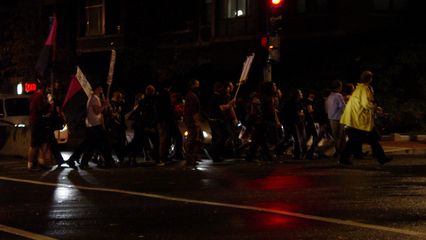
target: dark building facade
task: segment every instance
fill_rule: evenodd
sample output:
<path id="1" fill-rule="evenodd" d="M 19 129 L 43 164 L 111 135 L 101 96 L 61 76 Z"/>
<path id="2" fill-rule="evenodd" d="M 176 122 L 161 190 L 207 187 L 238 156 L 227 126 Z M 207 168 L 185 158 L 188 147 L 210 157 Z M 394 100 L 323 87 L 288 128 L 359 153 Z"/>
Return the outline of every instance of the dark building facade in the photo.
<path id="1" fill-rule="evenodd" d="M 270 59 L 272 70 L 271 78 L 278 82 L 304 82 L 315 81 L 314 76 L 320 82 L 335 78 L 354 78 L 362 64 L 362 49 L 369 46 L 379 45 L 396 39 L 407 40 L 406 36 L 415 35 L 419 25 L 414 1 L 406 0 L 340 0 L 285 0 L 277 10 L 272 7 L 269 0 L 198 0 L 157 2 L 149 1 L 80 0 L 71 2 L 76 12 L 76 46 L 77 62 L 90 73 L 94 69 L 93 73 L 101 79 L 106 76 L 111 46 L 118 50 L 116 84 L 122 87 L 130 85 L 141 86 L 162 77 L 173 78 L 179 81 L 189 77 L 198 77 L 210 80 L 237 81 L 245 57 L 253 52 L 257 54 L 250 77 L 258 81 L 265 80 L 265 69 Z M 269 40 L 267 46 L 262 46 L 262 39 Z M 274 45 L 272 49 L 267 48 Z"/>
<path id="2" fill-rule="evenodd" d="M 237 81 L 246 56 L 252 53 L 257 53 L 250 76 L 250 81 L 259 82 L 269 78 L 283 85 L 293 85 L 300 83 L 319 84 L 334 78 L 353 79 L 357 76 L 360 68 L 370 63 L 363 63 L 367 49 L 373 49 L 384 44 L 406 44 L 409 40 L 417 39 L 417 33 L 425 21 L 417 2 L 412 0 L 284 0 L 280 6 L 272 8 L 270 0 L 197 0 L 175 1 L 87 0 L 40 0 L 31 2 L 37 6 L 40 45 L 48 31 L 48 17 L 55 11 L 58 18 L 58 38 L 57 77 L 67 79 L 75 69 L 75 65 L 79 65 L 91 81 L 106 81 L 111 49 L 116 49 L 118 53 L 114 78 L 113 87 L 140 91 L 144 85 L 164 77 L 177 85 L 191 77 L 197 77 L 206 81 Z M 266 73 L 269 66 L 272 70 L 271 75 Z"/>

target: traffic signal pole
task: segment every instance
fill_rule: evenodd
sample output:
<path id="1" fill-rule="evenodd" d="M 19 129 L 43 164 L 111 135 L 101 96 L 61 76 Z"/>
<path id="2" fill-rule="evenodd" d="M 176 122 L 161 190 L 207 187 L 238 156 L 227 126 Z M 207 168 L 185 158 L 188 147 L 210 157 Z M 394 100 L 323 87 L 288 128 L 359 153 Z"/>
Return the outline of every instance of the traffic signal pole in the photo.
<path id="1" fill-rule="evenodd" d="M 264 69 L 264 82 L 272 81 L 273 65 L 280 62 L 280 51 L 281 53 L 280 45 L 281 41 L 279 32 L 281 29 L 282 14 L 281 13 L 284 2 L 284 0 L 268 0 L 267 13 L 267 39 L 268 45 L 267 43 L 268 57 L 267 62 Z"/>

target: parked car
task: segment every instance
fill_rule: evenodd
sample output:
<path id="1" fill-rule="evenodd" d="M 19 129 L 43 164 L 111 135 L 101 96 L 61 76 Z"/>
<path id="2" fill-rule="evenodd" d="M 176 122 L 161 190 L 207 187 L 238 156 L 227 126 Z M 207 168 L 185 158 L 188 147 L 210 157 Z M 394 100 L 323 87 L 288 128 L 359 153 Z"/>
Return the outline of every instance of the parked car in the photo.
<path id="1" fill-rule="evenodd" d="M 0 94 L 0 125 L 6 125 L 15 127 L 20 128 L 24 128 L 29 126 L 29 95 L 20 95 L 4 94 Z M 68 142 L 68 137 L 69 137 L 67 125 L 64 124 L 63 128 L 59 130 L 55 130 L 54 133 L 56 139 L 59 144 L 64 144 Z"/>

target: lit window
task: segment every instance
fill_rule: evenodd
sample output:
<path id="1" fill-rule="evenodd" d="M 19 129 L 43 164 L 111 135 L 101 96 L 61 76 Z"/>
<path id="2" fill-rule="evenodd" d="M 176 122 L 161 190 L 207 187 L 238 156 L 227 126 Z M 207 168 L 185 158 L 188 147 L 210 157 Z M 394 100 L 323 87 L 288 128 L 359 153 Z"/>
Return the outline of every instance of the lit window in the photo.
<path id="1" fill-rule="evenodd" d="M 227 18 L 233 18 L 245 16 L 247 15 L 248 5 L 248 1 L 250 0 L 224 0 L 224 17 Z"/>
<path id="2" fill-rule="evenodd" d="M 104 34 L 104 1 L 102 0 L 87 0 L 85 9 L 86 15 L 86 36 L 100 35 Z"/>

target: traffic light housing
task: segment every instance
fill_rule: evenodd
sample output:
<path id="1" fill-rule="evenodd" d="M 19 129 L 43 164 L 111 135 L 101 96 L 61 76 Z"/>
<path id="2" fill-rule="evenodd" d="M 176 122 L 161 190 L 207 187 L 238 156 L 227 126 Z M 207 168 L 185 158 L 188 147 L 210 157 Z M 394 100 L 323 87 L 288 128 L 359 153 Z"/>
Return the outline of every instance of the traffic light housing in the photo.
<path id="1" fill-rule="evenodd" d="M 269 0 L 269 30 L 269 34 L 273 35 L 277 32 L 281 31 L 282 29 L 283 10 L 284 0 Z"/>
<path id="2" fill-rule="evenodd" d="M 284 0 L 270 0 L 270 4 L 272 8 L 281 7 L 282 3 L 283 5 Z"/>
<path id="3" fill-rule="evenodd" d="M 268 61 L 274 62 L 276 63 L 280 62 L 280 61 L 281 55 L 280 57 L 281 50 L 280 46 L 281 44 L 281 40 L 280 35 L 276 35 L 274 36 L 269 36 L 268 41 Z"/>

